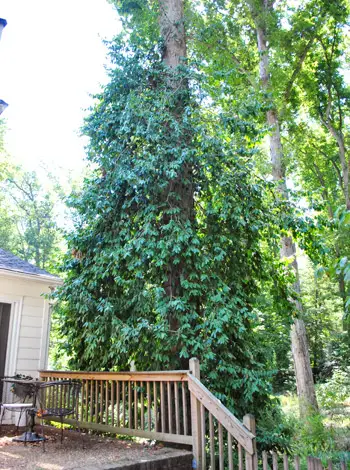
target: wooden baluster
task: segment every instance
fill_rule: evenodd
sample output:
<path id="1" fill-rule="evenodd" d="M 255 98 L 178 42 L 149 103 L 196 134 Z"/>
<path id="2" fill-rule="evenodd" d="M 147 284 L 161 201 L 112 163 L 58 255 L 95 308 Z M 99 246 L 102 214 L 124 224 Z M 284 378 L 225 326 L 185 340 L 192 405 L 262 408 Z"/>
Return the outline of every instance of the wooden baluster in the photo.
<path id="1" fill-rule="evenodd" d="M 223 428 L 220 422 L 218 424 L 218 432 L 219 450 L 219 468 L 220 470 L 224 470 L 224 452 L 223 433 Z"/>
<path id="2" fill-rule="evenodd" d="M 117 418 L 117 427 L 120 427 L 120 381 L 118 380 L 116 384 L 116 396 L 117 404 L 116 402 Z"/>
<path id="3" fill-rule="evenodd" d="M 137 429 L 138 427 L 138 397 L 137 382 L 133 382 L 134 390 L 134 429 Z"/>
<path id="4" fill-rule="evenodd" d="M 328 460 L 328 470 L 333 470 L 332 460 Z"/>
<path id="5" fill-rule="evenodd" d="M 308 456 L 307 459 L 307 470 L 313 470 L 313 465 L 312 458 Z"/>
<path id="6" fill-rule="evenodd" d="M 158 432 L 158 423 L 157 408 L 158 404 L 157 403 L 158 398 L 157 397 L 157 384 L 154 380 L 153 384 L 154 398 L 154 416 L 155 428 L 155 432 Z"/>
<path id="7" fill-rule="evenodd" d="M 98 380 L 95 380 L 95 423 L 98 423 L 98 403 L 99 399 L 98 386 Z"/>
<path id="8" fill-rule="evenodd" d="M 210 454 L 211 470 L 215 470 L 215 442 L 214 427 L 213 416 L 209 411 L 209 428 L 210 448 Z"/>
<path id="9" fill-rule="evenodd" d="M 103 382 L 104 381 L 100 380 L 100 395 L 99 399 L 100 413 L 100 423 L 103 424 L 103 401 L 104 396 L 103 391 Z"/>
<path id="10" fill-rule="evenodd" d="M 262 460 L 263 466 L 263 470 L 268 470 L 268 456 L 266 451 L 263 451 L 262 454 Z"/>
<path id="11" fill-rule="evenodd" d="M 232 437 L 230 433 L 228 431 L 228 458 L 229 470 L 233 470 L 233 463 L 232 446 Z"/>
<path id="12" fill-rule="evenodd" d="M 109 395 L 110 382 L 111 381 L 107 380 L 105 382 L 105 424 L 108 425 L 110 424 L 109 419 L 110 414 L 109 411 L 110 402 Z"/>
<path id="13" fill-rule="evenodd" d="M 179 403 L 178 384 L 177 382 L 174 382 L 174 390 L 175 408 L 175 418 L 176 430 L 176 434 L 180 434 L 180 420 Z"/>
<path id="14" fill-rule="evenodd" d="M 341 470 L 347 470 L 347 466 L 345 460 L 343 460 L 340 462 L 341 468 Z"/>
<path id="15" fill-rule="evenodd" d="M 141 406 L 141 430 L 143 430 L 145 429 L 144 420 L 144 396 L 143 381 L 141 381 L 141 390 L 140 394 Z"/>
<path id="16" fill-rule="evenodd" d="M 206 468 L 206 443 L 205 434 L 206 430 L 205 425 L 205 407 L 201 404 L 200 408 L 201 410 L 201 450 L 202 454 L 201 457 L 201 461 L 202 469 L 205 470 Z"/>
<path id="17" fill-rule="evenodd" d="M 245 454 L 246 458 L 246 470 L 251 470 L 258 469 L 258 461 L 256 447 L 256 442 L 255 438 L 253 439 L 252 440 L 253 450 L 253 454 L 249 454 L 246 450 Z M 243 417 L 243 423 L 246 428 L 253 434 L 256 435 L 256 427 L 255 418 L 252 414 L 248 414 Z"/>
<path id="18" fill-rule="evenodd" d="M 185 384 L 186 383 L 182 382 L 182 396 L 183 414 L 183 421 L 184 431 L 184 435 L 188 435 L 188 424 L 187 405 L 187 401 Z"/>
<path id="19" fill-rule="evenodd" d="M 89 406 L 90 422 L 94 421 L 93 420 L 93 405 L 94 401 L 93 390 L 93 380 L 91 380 L 90 383 L 90 397 Z"/>
<path id="20" fill-rule="evenodd" d="M 80 417 L 80 421 L 83 421 L 84 413 L 84 396 L 85 382 L 83 379 L 81 382 L 82 385 L 81 390 L 81 406 Z"/>
<path id="21" fill-rule="evenodd" d="M 165 402 L 164 383 L 162 382 L 160 382 L 160 400 L 161 418 L 161 432 L 164 433 L 166 432 L 165 425 Z"/>
<path id="22" fill-rule="evenodd" d="M 150 383 L 151 382 L 147 381 L 147 417 L 148 427 L 148 431 L 151 431 L 152 417 L 151 402 L 151 390 Z"/>
<path id="23" fill-rule="evenodd" d="M 192 393 L 190 393 L 191 407 L 191 413 L 190 411 L 191 419 L 192 448 L 193 456 L 193 463 L 195 468 L 201 468 L 201 432 L 200 407 L 200 403 L 196 396 Z M 189 362 L 189 367 L 190 371 L 194 378 L 200 380 L 200 367 L 199 362 L 197 358 L 191 358 Z"/>
<path id="24" fill-rule="evenodd" d="M 239 470 L 243 470 L 243 450 L 241 445 L 239 443 L 238 446 L 238 468 Z"/>
<path id="25" fill-rule="evenodd" d="M 287 454 L 284 454 L 283 457 L 283 464 L 284 470 L 288 470 L 289 468 L 288 462 L 288 458 Z"/>
<path id="26" fill-rule="evenodd" d="M 85 402 L 85 418 L 83 420 L 85 419 L 85 422 L 88 422 L 89 403 L 89 380 L 86 380 L 86 385 Z"/>
<path id="27" fill-rule="evenodd" d="M 278 470 L 278 460 L 276 452 L 273 451 L 272 454 L 272 460 L 273 466 L 273 470 Z"/>
<path id="28" fill-rule="evenodd" d="M 126 386 L 125 381 L 122 381 L 122 411 L 123 427 L 126 427 L 126 389 L 125 391 Z"/>
<path id="29" fill-rule="evenodd" d="M 111 395 L 110 399 L 111 407 L 111 426 L 114 426 L 115 420 L 114 413 L 115 399 L 115 395 L 114 391 L 115 387 L 115 381 L 113 380 L 111 380 Z"/>
<path id="30" fill-rule="evenodd" d="M 167 387 L 168 407 L 168 431 L 169 433 L 173 433 L 173 424 L 172 405 L 172 397 L 171 382 L 168 381 L 167 383 Z"/>
<path id="31" fill-rule="evenodd" d="M 129 381 L 128 384 L 128 407 L 129 427 L 131 430 L 132 426 L 132 394 L 131 385 L 131 381 Z"/>
<path id="32" fill-rule="evenodd" d="M 300 470 L 300 458 L 299 456 L 295 456 L 294 459 L 294 469 L 296 470 Z M 330 470 L 332 470 L 331 468 Z"/>

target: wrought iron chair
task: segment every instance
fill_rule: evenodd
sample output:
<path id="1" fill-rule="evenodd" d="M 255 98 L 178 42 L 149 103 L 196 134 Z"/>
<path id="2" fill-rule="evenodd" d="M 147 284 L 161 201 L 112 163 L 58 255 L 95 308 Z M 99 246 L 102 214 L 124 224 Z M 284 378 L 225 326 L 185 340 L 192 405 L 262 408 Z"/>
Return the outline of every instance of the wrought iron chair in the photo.
<path id="1" fill-rule="evenodd" d="M 44 438 L 44 420 L 48 420 L 53 417 L 59 417 L 61 424 L 61 445 L 63 441 L 63 419 L 73 414 L 73 419 L 75 419 L 75 426 L 79 431 L 82 441 L 83 447 L 85 446 L 78 419 L 78 407 L 81 388 L 81 383 L 76 381 L 68 380 L 59 380 L 41 384 L 38 395 L 39 407 L 37 410 L 37 415 L 41 420 L 41 431 Z M 45 451 L 45 440 L 43 440 L 43 451 Z"/>
<path id="2" fill-rule="evenodd" d="M 30 384 L 19 387 L 22 389 L 20 395 L 17 391 L 17 396 L 20 401 L 16 401 L 11 403 L 4 403 L 0 402 L 0 429 L 1 431 L 4 416 L 6 410 L 13 412 L 18 412 L 19 416 L 17 424 L 17 431 L 19 427 L 23 413 L 25 413 L 26 419 L 26 428 L 28 428 L 28 416 L 30 412 L 34 412 L 35 408 L 33 407 L 33 403 L 29 403 L 25 401 L 33 397 L 34 391 L 30 385 Z M 19 376 L 5 376 L 0 378 L 1 381 L 5 379 L 5 380 L 10 381 L 10 379 L 18 379 Z M 25 432 L 25 436 L 28 434 Z M 17 389 L 19 386 L 17 384 Z M 14 390 L 12 391 L 16 394 Z"/>

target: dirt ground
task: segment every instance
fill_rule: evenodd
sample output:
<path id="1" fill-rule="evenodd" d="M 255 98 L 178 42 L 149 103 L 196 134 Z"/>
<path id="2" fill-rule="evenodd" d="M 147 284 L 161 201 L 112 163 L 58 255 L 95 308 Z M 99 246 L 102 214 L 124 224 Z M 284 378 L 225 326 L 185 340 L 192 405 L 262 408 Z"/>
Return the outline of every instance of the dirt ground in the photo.
<path id="1" fill-rule="evenodd" d="M 12 442 L 12 438 L 19 434 L 14 427 L 4 426 L 0 435 L 0 470 L 15 470 L 19 469 L 34 470 L 74 470 L 98 469 L 102 470 L 109 465 L 116 465 L 120 466 L 143 461 L 156 460 L 168 456 L 179 456 L 187 452 L 157 445 L 153 446 L 147 443 L 140 443 L 108 437 L 102 437 L 84 434 L 84 449 L 78 432 L 72 430 L 64 430 L 64 443 L 60 444 L 60 430 L 45 425 L 45 435 L 48 439 L 46 443 L 46 450 L 44 454 L 42 443 L 26 444 Z"/>

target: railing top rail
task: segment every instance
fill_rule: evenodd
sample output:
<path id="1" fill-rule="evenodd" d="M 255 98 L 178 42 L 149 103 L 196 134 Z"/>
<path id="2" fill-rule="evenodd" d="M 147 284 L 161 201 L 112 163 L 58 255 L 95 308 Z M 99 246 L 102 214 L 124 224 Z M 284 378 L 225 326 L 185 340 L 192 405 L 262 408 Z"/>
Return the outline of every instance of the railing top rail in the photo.
<path id="1" fill-rule="evenodd" d="M 240 445 L 245 448 L 248 453 L 253 454 L 254 452 L 254 444 L 255 435 L 248 430 L 204 385 L 199 380 L 189 373 L 188 376 L 188 384 L 190 392 L 194 394 L 196 397 L 205 407 L 226 429 Z"/>
<path id="2" fill-rule="evenodd" d="M 90 371 L 65 371 L 43 370 L 39 370 L 40 378 L 46 378 L 50 377 L 59 378 L 70 378 L 92 380 L 110 380 L 133 381 L 156 381 L 160 382 L 165 381 L 188 381 L 188 370 L 172 371 L 136 371 L 112 372 Z"/>

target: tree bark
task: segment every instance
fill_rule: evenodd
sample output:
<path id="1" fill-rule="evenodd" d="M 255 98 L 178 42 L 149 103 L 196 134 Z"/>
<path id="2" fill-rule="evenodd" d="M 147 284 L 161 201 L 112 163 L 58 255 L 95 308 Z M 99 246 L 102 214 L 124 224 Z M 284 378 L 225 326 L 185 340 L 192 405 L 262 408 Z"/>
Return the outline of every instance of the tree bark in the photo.
<path id="1" fill-rule="evenodd" d="M 168 79 L 168 85 L 175 93 L 179 93 L 179 97 L 177 102 L 173 109 L 173 116 L 182 124 L 183 115 L 186 104 L 186 98 L 188 91 L 188 83 L 179 72 L 179 66 L 185 63 L 187 54 L 186 45 L 186 38 L 184 22 L 184 5 L 183 0 L 159 0 L 159 19 L 160 31 L 163 42 L 163 61 L 167 65 L 169 74 Z M 192 168 L 190 164 L 185 162 L 175 178 L 169 181 L 164 194 L 164 200 L 168 202 L 172 207 L 178 207 L 180 210 L 177 216 L 184 222 L 189 220 L 193 222 L 194 218 L 194 201 Z M 164 284 L 164 289 L 167 296 L 171 299 L 181 296 L 182 291 L 181 282 L 181 278 L 184 274 L 184 267 L 183 263 L 173 264 L 171 261 L 167 267 L 167 279 Z M 169 321 L 170 332 L 177 332 L 180 322 L 177 314 L 174 312 L 170 314 Z M 161 223 L 168 224 L 172 216 L 165 215 Z M 178 148 L 182 147 L 184 142 L 179 142 Z M 186 139 L 186 135 L 182 134 L 181 139 Z M 176 348 L 174 348 L 174 355 L 176 352 Z"/>
<path id="2" fill-rule="evenodd" d="M 184 13 L 183 0 L 159 0 L 159 7 L 160 13 L 159 17 L 160 31 L 164 44 L 163 55 L 163 60 L 170 68 L 175 69 L 179 66 L 181 62 L 187 56 L 186 46 L 186 42 L 184 22 Z"/>
<path id="3" fill-rule="evenodd" d="M 327 109 L 326 116 L 320 116 L 321 120 L 323 124 L 328 130 L 337 143 L 339 151 L 339 157 L 341 165 L 342 187 L 345 203 L 347 210 L 350 210 L 350 181 L 349 177 L 350 169 L 350 158 L 348 161 L 346 155 L 347 153 L 345 145 L 344 136 L 341 130 L 337 130 L 332 123 L 330 119 L 330 108 L 332 101 L 331 93 L 329 91 L 329 103 Z"/>
<path id="4" fill-rule="evenodd" d="M 296 256 L 296 247 L 291 237 L 286 236 L 281 239 L 281 247 L 280 254 L 281 258 L 293 258 L 292 266 L 295 274 L 295 281 L 293 287 L 298 300 L 292 300 L 295 314 L 294 322 L 291 328 L 291 346 L 295 372 L 300 414 L 303 417 L 317 410 L 318 409 L 312 372 L 306 331 L 304 322 L 302 318 L 303 312 L 302 304 L 299 299 L 301 291 L 298 264 Z M 278 182 L 278 188 L 281 198 L 287 200 L 288 196 L 280 128 L 276 107 L 272 105 L 266 114 L 267 122 L 270 128 L 269 138 L 270 154 L 273 180 Z M 269 57 L 268 44 L 266 36 L 265 17 L 272 5 L 265 0 L 261 0 L 260 11 L 256 11 L 255 2 L 249 1 L 256 29 L 258 49 L 260 57 L 259 67 L 260 79 L 263 89 L 266 93 L 271 90 L 271 86 L 269 74 Z"/>

